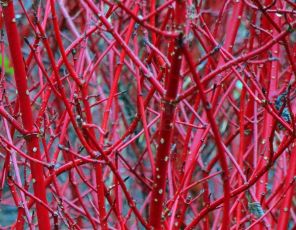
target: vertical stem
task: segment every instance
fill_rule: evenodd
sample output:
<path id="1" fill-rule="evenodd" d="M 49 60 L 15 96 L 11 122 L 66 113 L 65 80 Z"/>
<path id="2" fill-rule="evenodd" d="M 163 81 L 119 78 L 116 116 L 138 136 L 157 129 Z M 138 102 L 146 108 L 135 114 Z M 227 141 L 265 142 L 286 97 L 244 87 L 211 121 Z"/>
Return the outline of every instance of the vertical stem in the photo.
<path id="1" fill-rule="evenodd" d="M 238 155 L 237 157 L 239 166 L 242 168 L 243 168 L 243 159 L 245 151 L 246 145 L 245 146 L 246 138 L 244 133 L 245 131 L 244 123 L 245 109 L 246 105 L 245 104 L 246 90 L 244 86 L 242 89 L 241 96 L 240 115 L 239 113 L 240 125 L 239 129 L 240 135 L 240 141 Z M 236 229 L 239 229 L 240 219 L 241 221 L 242 215 L 242 201 L 240 200 L 239 199 L 236 211 L 236 216 L 237 224 Z M 240 175 L 239 174 L 237 179 L 239 187 L 243 182 L 243 181 Z"/>
<path id="2" fill-rule="evenodd" d="M 169 56 L 171 60 L 171 69 L 165 80 L 165 87 L 166 91 L 162 99 L 161 110 L 161 116 L 158 140 L 158 147 L 156 155 L 156 159 L 154 177 L 153 181 L 154 181 L 152 192 L 151 200 L 150 213 L 149 217 L 151 226 L 155 229 L 161 229 L 162 224 L 161 220 L 166 189 L 167 170 L 170 151 L 172 143 L 173 131 L 175 120 L 176 105 L 175 100 L 176 100 L 179 86 L 180 76 L 180 72 L 182 60 L 183 38 L 183 32 L 185 27 L 186 17 L 186 1 L 178 0 L 175 7 L 175 25 L 178 32 L 179 30 L 179 37 L 173 40 L 172 41 L 169 48 Z"/>
<path id="3" fill-rule="evenodd" d="M 171 69 L 170 73 L 167 77 L 166 82 L 166 92 L 163 98 L 161 106 L 162 109 L 160 125 L 158 143 L 158 147 L 156 155 L 156 159 L 154 177 L 154 184 L 152 192 L 151 200 L 150 213 L 150 222 L 151 226 L 155 229 L 161 229 L 161 218 L 163 207 L 164 198 L 166 185 L 167 171 L 169 157 L 172 140 L 173 130 L 175 118 L 176 105 L 174 102 L 176 98 L 178 90 L 180 75 L 180 71 L 182 56 L 182 34 L 180 38 L 175 40 L 174 42 Z"/>
<path id="4" fill-rule="evenodd" d="M 20 40 L 19 39 L 20 37 L 17 29 L 14 10 L 13 1 L 3 1 L 2 4 L 4 20 L 5 24 L 12 61 L 15 73 L 14 75 L 19 98 L 19 101 L 21 116 L 24 128 L 29 131 L 30 134 L 25 137 L 28 153 L 30 156 L 40 161 L 40 154 L 41 156 L 39 145 L 38 138 L 34 129 L 34 124 L 33 117 L 29 95 L 29 91 L 27 85 L 27 78 L 21 50 Z M 32 161 L 30 161 L 30 165 L 32 174 L 33 182 L 34 193 L 36 197 L 46 204 L 47 203 L 46 194 L 46 190 L 44 182 L 43 171 L 42 165 Z M 39 227 L 39 229 L 50 229 L 50 222 L 48 210 L 42 205 L 38 202 L 36 202 L 37 216 Z"/>

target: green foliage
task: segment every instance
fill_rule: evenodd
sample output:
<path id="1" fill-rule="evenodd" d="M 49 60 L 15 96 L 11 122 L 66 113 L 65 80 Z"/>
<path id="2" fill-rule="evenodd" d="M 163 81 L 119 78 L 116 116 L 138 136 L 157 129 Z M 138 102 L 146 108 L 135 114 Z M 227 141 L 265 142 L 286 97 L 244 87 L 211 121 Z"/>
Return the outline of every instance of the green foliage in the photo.
<path id="1" fill-rule="evenodd" d="M 5 56 L 4 57 L 4 65 L 5 73 L 11 76 L 14 74 L 14 70 L 11 64 L 10 63 L 9 58 Z M 0 62 L 2 67 L 2 59 L 3 61 L 2 56 L 0 53 Z"/>

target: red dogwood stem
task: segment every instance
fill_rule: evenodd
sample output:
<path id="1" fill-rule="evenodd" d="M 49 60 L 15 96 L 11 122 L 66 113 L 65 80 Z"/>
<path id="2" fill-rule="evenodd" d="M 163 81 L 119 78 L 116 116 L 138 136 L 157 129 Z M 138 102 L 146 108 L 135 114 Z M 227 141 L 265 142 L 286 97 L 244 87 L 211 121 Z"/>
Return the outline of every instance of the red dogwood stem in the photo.
<path id="1" fill-rule="evenodd" d="M 161 218 L 163 207 L 164 198 L 166 185 L 167 171 L 169 157 L 172 140 L 173 130 L 175 118 L 176 105 L 174 102 L 177 96 L 179 82 L 180 76 L 180 71 L 182 56 L 182 37 L 175 40 L 173 48 L 174 55 L 172 57 L 172 61 L 170 73 L 167 78 L 166 91 L 165 95 L 162 101 L 162 109 L 160 125 L 158 143 L 158 147 L 156 155 L 156 160 L 154 176 L 154 182 L 151 199 L 150 214 L 150 222 L 151 226 L 155 229 L 161 229 Z"/>
<path id="2" fill-rule="evenodd" d="M 2 4 L 3 13 L 11 56 L 12 61 L 15 73 L 14 75 L 16 83 L 17 91 L 19 98 L 19 103 L 21 116 L 24 128 L 29 132 L 25 138 L 27 146 L 28 154 L 35 159 L 40 160 L 40 151 L 38 139 L 36 132 L 34 130 L 34 124 L 30 101 L 29 92 L 27 85 L 27 77 L 23 60 L 19 38 L 20 38 L 17 28 L 16 23 L 13 2 L 11 1 L 3 1 Z M 43 174 L 43 166 L 33 161 L 30 161 L 31 170 L 33 181 L 34 195 L 44 203 L 47 203 L 45 186 Z M 38 202 L 36 202 L 37 216 L 39 227 L 39 229 L 50 229 L 50 223 L 48 210 L 42 205 Z"/>

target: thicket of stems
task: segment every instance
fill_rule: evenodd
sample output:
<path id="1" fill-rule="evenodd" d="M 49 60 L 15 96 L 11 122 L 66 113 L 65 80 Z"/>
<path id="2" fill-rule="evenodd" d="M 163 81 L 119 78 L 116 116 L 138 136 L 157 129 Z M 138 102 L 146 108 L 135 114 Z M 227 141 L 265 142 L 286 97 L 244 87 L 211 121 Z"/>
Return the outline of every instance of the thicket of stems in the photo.
<path id="1" fill-rule="evenodd" d="M 71 0 L 14 1 L 2 0 L 0 11 L 0 55 L 1 59 L 0 90 L 0 205 L 4 217 L 9 207 L 13 210 L 13 221 L 0 219 L 1 229 L 64 229 L 224 229 L 286 229 L 295 227 L 296 220 L 295 187 L 296 163 L 295 87 L 296 67 L 296 4 L 289 0 L 260 0 L 207 1 L 187 0 L 115 1 Z"/>

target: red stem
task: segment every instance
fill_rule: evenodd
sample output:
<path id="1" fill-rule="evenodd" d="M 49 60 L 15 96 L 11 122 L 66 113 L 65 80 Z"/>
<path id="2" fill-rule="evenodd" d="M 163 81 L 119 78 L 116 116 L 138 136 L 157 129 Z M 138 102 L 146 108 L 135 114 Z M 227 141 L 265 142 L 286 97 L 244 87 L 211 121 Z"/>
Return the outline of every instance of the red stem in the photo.
<path id="1" fill-rule="evenodd" d="M 166 183 L 168 162 L 170 157 L 170 152 L 172 141 L 173 130 L 175 121 L 175 116 L 176 106 L 175 102 L 178 90 L 179 78 L 182 56 L 182 36 L 177 40 L 173 41 L 173 47 L 172 49 L 174 53 L 172 57 L 172 66 L 169 74 L 167 80 L 166 93 L 164 97 L 161 105 L 162 109 L 159 132 L 158 142 L 158 146 L 156 154 L 155 166 L 154 179 L 154 185 L 152 191 L 150 210 L 150 225 L 156 229 L 161 229 L 161 218 L 163 206 L 164 198 L 166 191 Z"/>
<path id="2" fill-rule="evenodd" d="M 30 156 L 35 158 L 40 161 L 41 157 L 39 142 L 36 132 L 34 129 L 34 124 L 30 101 L 29 92 L 27 85 L 27 77 L 23 60 L 23 56 L 21 51 L 20 38 L 17 28 L 15 18 L 14 7 L 12 1 L 3 1 L 2 4 L 4 20 L 7 34 L 10 52 L 15 73 L 14 73 L 19 98 L 20 104 L 20 108 L 21 116 L 24 128 L 30 133 L 25 137 L 28 153 Z M 32 176 L 34 181 L 33 186 L 35 195 L 39 199 L 45 204 L 47 204 L 46 191 L 43 174 L 43 169 L 42 165 L 34 162 L 35 161 L 30 161 Z M 38 224 L 40 229 L 50 229 L 50 223 L 48 210 L 43 206 L 38 201 L 36 205 Z"/>

